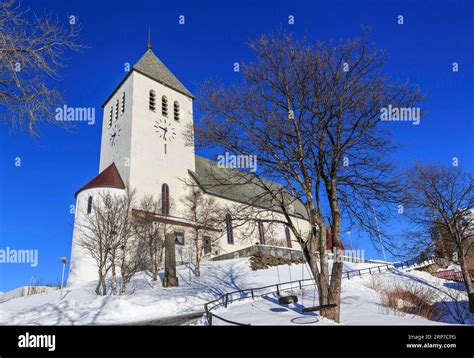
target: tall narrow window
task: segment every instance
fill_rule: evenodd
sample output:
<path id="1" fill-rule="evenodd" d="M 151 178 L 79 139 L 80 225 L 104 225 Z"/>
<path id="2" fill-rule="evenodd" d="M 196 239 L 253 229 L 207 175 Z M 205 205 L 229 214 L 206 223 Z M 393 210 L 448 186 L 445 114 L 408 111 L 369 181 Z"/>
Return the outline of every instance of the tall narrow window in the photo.
<path id="1" fill-rule="evenodd" d="M 91 196 L 88 197 L 87 210 L 87 214 L 90 214 L 92 210 L 92 205 L 93 197 Z"/>
<path id="2" fill-rule="evenodd" d="M 167 184 L 165 182 L 162 186 L 162 214 L 165 215 L 169 215 L 170 202 L 169 199 L 169 188 Z"/>
<path id="3" fill-rule="evenodd" d="M 180 117 L 180 107 L 178 101 L 175 101 L 174 104 L 174 120 L 179 121 Z"/>
<path id="4" fill-rule="evenodd" d="M 232 223 L 232 218 L 230 214 L 226 214 L 226 224 L 227 236 L 227 240 L 228 244 L 234 244 L 233 230 Z"/>
<path id="5" fill-rule="evenodd" d="M 149 110 L 153 111 L 153 113 L 156 109 L 156 95 L 154 90 L 150 90 L 149 93 Z"/>
<path id="6" fill-rule="evenodd" d="M 260 244 L 265 244 L 264 229 L 263 223 L 262 222 L 258 222 L 258 228 L 259 238 Z"/>
<path id="7" fill-rule="evenodd" d="M 117 121 L 119 114 L 119 99 L 116 100 L 115 109 L 115 121 Z"/>
<path id="8" fill-rule="evenodd" d="M 109 129 L 112 125 L 113 113 L 113 107 L 111 107 L 109 113 L 108 123 L 108 127 Z"/>
<path id="9" fill-rule="evenodd" d="M 166 117 L 168 116 L 168 100 L 166 96 L 162 96 L 162 115 Z"/>
<path id="10" fill-rule="evenodd" d="M 290 249 L 292 247 L 291 236 L 289 227 L 285 225 L 285 235 L 287 243 L 287 245 Z"/>
<path id="11" fill-rule="evenodd" d="M 212 246 L 211 239 L 209 236 L 203 236 L 204 245 L 203 246 L 204 253 L 205 255 L 210 254 L 212 250 Z"/>
<path id="12" fill-rule="evenodd" d="M 121 104 L 121 114 L 123 114 L 125 110 L 125 92 L 122 93 Z"/>
<path id="13" fill-rule="evenodd" d="M 179 232 L 175 231 L 175 243 L 178 245 L 184 246 L 185 244 L 184 232 Z"/>

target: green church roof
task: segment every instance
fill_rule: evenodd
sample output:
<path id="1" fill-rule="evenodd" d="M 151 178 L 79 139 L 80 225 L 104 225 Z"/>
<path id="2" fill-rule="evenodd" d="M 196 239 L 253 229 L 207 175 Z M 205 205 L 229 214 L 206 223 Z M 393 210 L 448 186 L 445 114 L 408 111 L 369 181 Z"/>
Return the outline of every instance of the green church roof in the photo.
<path id="1" fill-rule="evenodd" d="M 206 193 L 234 201 L 278 212 L 282 212 L 279 200 L 275 200 L 268 192 L 279 193 L 284 202 L 286 207 L 292 205 L 294 209 L 292 216 L 296 216 L 305 219 L 309 219 L 306 210 L 302 202 L 290 194 L 288 190 L 280 184 L 264 179 L 257 179 L 254 175 L 236 169 L 224 168 L 219 167 L 217 162 L 195 155 L 195 172 L 190 171 L 190 173 Z"/>

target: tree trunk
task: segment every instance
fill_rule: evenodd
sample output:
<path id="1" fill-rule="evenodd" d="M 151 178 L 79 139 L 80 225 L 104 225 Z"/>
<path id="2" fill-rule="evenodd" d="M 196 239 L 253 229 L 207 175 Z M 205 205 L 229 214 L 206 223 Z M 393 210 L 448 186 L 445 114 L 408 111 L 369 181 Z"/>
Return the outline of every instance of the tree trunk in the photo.
<path id="1" fill-rule="evenodd" d="M 157 281 L 158 277 L 158 270 L 156 260 L 155 261 L 152 266 L 152 281 Z"/>
<path id="2" fill-rule="evenodd" d="M 199 233 L 196 229 L 195 236 L 195 248 L 196 252 L 195 259 L 195 276 L 198 277 L 200 276 L 200 263 L 201 259 L 200 248 Z"/>
<path id="3" fill-rule="evenodd" d="M 106 295 L 107 293 L 106 285 L 105 283 L 105 279 L 107 272 L 107 270 L 105 270 L 103 265 L 100 265 L 98 269 L 98 282 L 96 287 L 95 292 L 97 295 Z"/>
<path id="4" fill-rule="evenodd" d="M 105 295 L 107 294 L 107 289 L 106 285 L 105 274 L 102 278 L 102 295 L 106 296 Z"/>
<path id="5" fill-rule="evenodd" d="M 122 277 L 121 293 L 120 294 L 122 295 L 126 295 L 126 290 L 128 283 L 129 278 L 128 280 L 128 278 L 126 279 L 123 274 Z"/>
<path id="6" fill-rule="evenodd" d="M 469 311 L 474 314 L 474 295 L 472 281 L 471 277 L 469 273 L 467 265 L 464 259 L 464 256 L 459 256 L 461 257 L 460 261 L 461 270 L 465 285 L 469 303 Z M 461 253 L 459 254 L 463 254 L 465 253 Z"/>
<path id="7" fill-rule="evenodd" d="M 125 249 L 126 245 L 124 245 L 123 248 L 122 256 L 120 264 L 121 277 L 122 279 L 120 293 L 121 295 L 125 295 L 128 282 L 129 278 L 129 273 L 127 269 L 127 265 L 126 258 L 127 253 Z"/>
<path id="8" fill-rule="evenodd" d="M 329 303 L 335 303 L 339 305 L 339 295 L 331 295 L 330 279 L 328 261 L 327 244 L 326 240 L 327 236 L 327 229 L 323 218 L 314 207 L 311 211 L 311 221 L 313 228 L 309 239 L 303 247 L 303 252 L 312 274 L 315 280 L 316 287 L 318 291 L 319 305 L 325 305 Z M 330 319 L 338 318 L 338 314 L 334 314 L 331 310 L 322 310 L 321 315 Z"/>
<path id="9" fill-rule="evenodd" d="M 157 252 L 152 248 L 151 250 L 150 248 L 151 255 L 150 253 L 151 261 L 152 281 L 155 282 L 157 281 L 158 277 L 158 273 Z"/>
<path id="10" fill-rule="evenodd" d="M 327 291 L 327 284 L 326 286 L 323 279 L 323 282 L 318 267 L 318 262 L 319 258 L 317 250 L 312 246 L 316 247 L 316 243 L 311 241 L 315 240 L 310 238 L 310 241 L 306 243 L 306 245 L 303 249 L 304 253 L 312 274 L 314 278 L 315 284 L 318 291 L 318 297 L 320 305 L 324 303 L 327 297 L 326 293 Z"/>
<path id="11" fill-rule="evenodd" d="M 320 305 L 324 305 L 328 304 L 333 303 L 331 294 L 330 289 L 330 279 L 329 270 L 328 255 L 326 238 L 327 234 L 327 230 L 324 224 L 322 231 L 321 232 L 320 245 L 320 261 L 321 271 L 319 279 L 319 283 L 321 294 L 319 301 Z M 322 310 L 321 315 L 329 319 L 334 319 L 329 310 Z"/>
<path id="12" fill-rule="evenodd" d="M 117 278 L 115 263 L 115 259 L 113 256 L 112 261 L 112 291 L 113 295 L 117 295 L 117 290 L 118 285 Z"/>
<path id="13" fill-rule="evenodd" d="M 314 225 L 311 238 L 305 247 L 306 251 L 307 260 L 314 278 L 315 278 L 318 294 L 319 304 L 324 305 L 330 303 L 329 288 L 329 276 L 328 261 L 326 237 L 327 230 L 323 218 L 317 213 L 313 212 L 312 221 L 319 227 L 319 232 Z M 321 315 L 326 316 L 327 310 L 321 311 Z M 319 269 L 318 266 L 318 260 L 319 262 Z"/>
<path id="14" fill-rule="evenodd" d="M 341 224 L 342 220 L 338 204 L 337 194 L 335 190 L 337 184 L 333 179 L 330 186 L 327 186 L 332 189 L 328 191 L 328 195 L 330 198 L 330 203 L 332 218 L 333 220 L 331 229 L 332 233 L 333 259 L 333 264 L 331 272 L 331 281 L 329 289 L 329 303 L 338 305 L 336 307 L 327 311 L 324 316 L 339 323 L 340 321 L 340 307 L 341 299 L 340 301 L 342 281 L 343 263 L 344 265 L 341 237 Z"/>
<path id="15" fill-rule="evenodd" d="M 99 276 L 98 283 L 95 290 L 96 295 L 100 295 L 100 290 L 102 282 L 102 274 L 100 269 L 99 271 Z"/>
<path id="16" fill-rule="evenodd" d="M 343 266 L 343 262 L 338 260 L 342 260 L 342 250 L 338 247 L 334 247 L 333 254 L 333 264 L 331 276 L 331 282 L 329 290 L 329 303 L 338 305 L 336 307 L 327 311 L 325 317 L 333 320 L 339 323 L 340 321 L 340 308 L 341 298 L 340 300 L 341 292 L 342 278 Z"/>
<path id="17" fill-rule="evenodd" d="M 196 277 L 200 277 L 200 263 L 197 259 L 195 265 L 195 275 Z"/>

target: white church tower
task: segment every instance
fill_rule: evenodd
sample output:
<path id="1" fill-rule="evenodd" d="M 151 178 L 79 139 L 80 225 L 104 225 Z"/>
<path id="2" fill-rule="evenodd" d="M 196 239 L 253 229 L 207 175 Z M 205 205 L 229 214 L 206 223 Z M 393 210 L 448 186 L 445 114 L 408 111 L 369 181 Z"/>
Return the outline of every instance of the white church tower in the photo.
<path id="1" fill-rule="evenodd" d="M 193 96 L 158 58 L 150 47 L 104 103 L 99 173 L 114 162 L 126 185 L 137 190 L 139 195 L 146 193 L 159 197 L 163 183 L 167 184 L 170 191 L 179 191 L 183 185 L 179 178 L 188 177 L 188 170 L 195 170 L 194 146 L 186 146 L 183 134 L 187 127 L 193 124 Z"/>
<path id="2" fill-rule="evenodd" d="M 179 193 L 184 193 L 184 185 L 181 179 L 188 178 L 188 171 L 195 171 L 194 143 L 187 143 L 182 133 L 193 124 L 193 96 L 153 52 L 149 45 L 146 52 L 132 68 L 102 105 L 103 115 L 99 175 L 76 192 L 76 211 L 68 286 L 96 279 L 97 269 L 93 259 L 77 244 L 81 236 L 80 226 L 84 219 L 84 215 L 91 215 L 92 200 L 102 191 L 123 192 L 126 187 L 136 189 L 138 201 L 143 195 L 152 195 L 156 199 L 160 198 L 163 192 L 167 190 L 167 196 L 179 201 Z"/>

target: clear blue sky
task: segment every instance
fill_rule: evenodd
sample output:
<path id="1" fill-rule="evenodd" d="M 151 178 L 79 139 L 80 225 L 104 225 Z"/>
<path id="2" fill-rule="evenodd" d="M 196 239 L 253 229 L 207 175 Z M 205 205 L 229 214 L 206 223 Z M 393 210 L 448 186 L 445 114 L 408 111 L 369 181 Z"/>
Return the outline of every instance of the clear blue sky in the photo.
<path id="1" fill-rule="evenodd" d="M 425 106 L 429 111 L 419 127 L 405 122 L 393 125 L 394 141 L 404 147 L 397 154 L 402 167 L 416 159 L 449 163 L 455 155 L 465 168 L 473 171 L 473 46 L 473 5 L 472 1 L 307 1 L 237 1 L 226 4 L 222 1 L 140 1 L 42 0 L 26 1 L 21 3 L 40 13 L 47 9 L 66 22 L 66 15 L 76 15 L 83 27 L 82 40 L 91 47 L 80 54 L 72 54 L 58 87 L 65 93 L 67 105 L 77 107 L 96 107 L 96 118 L 103 118 L 100 105 L 124 76 L 124 62 L 135 63 L 144 52 L 147 40 L 147 26 L 151 25 L 153 50 L 191 92 L 206 78 L 219 77 L 227 81 L 237 80 L 239 75 L 232 71 L 232 63 L 251 58 L 246 43 L 257 35 L 271 32 L 281 26 L 300 36 L 306 34 L 310 40 L 351 37 L 359 33 L 360 25 L 370 25 L 373 29 L 372 39 L 377 46 L 388 50 L 390 58 L 386 68 L 388 73 L 418 83 L 428 96 Z M 32 275 L 45 282 L 58 282 L 61 272 L 60 256 L 70 256 L 73 217 L 69 207 L 75 203 L 73 193 L 98 173 L 101 123 L 92 126 L 82 123 L 71 133 L 55 127 L 42 128 L 40 138 L 33 139 L 23 133 L 11 133 L 6 125 L 0 125 L 0 248 L 39 249 L 39 265 L 35 268 L 22 264 L 0 264 L 0 292 L 26 284 Z M 362 239 L 357 244 L 367 250 L 367 256 L 378 257 L 372 247 Z M 459 73 L 452 73 L 452 62 L 459 62 Z M 178 15 L 185 15 L 186 25 L 178 25 Z M 295 25 L 287 25 L 288 15 L 295 15 Z M 397 25 L 397 15 L 404 15 L 404 25 Z M 15 167 L 15 157 L 21 157 L 22 167 Z M 201 116 L 195 112 L 195 120 Z"/>

